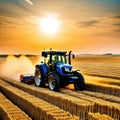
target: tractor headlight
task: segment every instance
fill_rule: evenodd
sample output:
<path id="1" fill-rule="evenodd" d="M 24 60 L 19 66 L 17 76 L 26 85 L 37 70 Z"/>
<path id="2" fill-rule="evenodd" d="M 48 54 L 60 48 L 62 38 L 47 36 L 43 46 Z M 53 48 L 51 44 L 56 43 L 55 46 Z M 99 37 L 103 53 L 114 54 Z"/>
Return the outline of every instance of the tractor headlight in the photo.
<path id="1" fill-rule="evenodd" d="M 70 72 L 72 71 L 68 68 L 64 68 L 64 71 L 66 72 Z"/>

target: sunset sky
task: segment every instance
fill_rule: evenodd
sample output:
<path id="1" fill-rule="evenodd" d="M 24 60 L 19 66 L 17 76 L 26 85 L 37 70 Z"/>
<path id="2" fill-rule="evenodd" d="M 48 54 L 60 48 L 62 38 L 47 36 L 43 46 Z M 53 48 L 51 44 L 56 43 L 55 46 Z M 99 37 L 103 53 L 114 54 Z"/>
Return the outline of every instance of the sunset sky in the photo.
<path id="1" fill-rule="evenodd" d="M 120 0 L 0 0 L 0 54 L 7 54 L 5 53 L 12 54 L 14 53 L 21 54 L 27 53 L 32 54 L 40 54 L 41 50 L 48 49 L 52 48 L 56 50 L 68 50 L 66 51 L 72 50 L 74 53 L 79 54 L 89 53 L 91 54 L 112 52 L 113 53 L 120 53 Z M 45 31 L 41 27 L 41 21 L 46 19 L 50 21 L 47 16 L 52 16 L 60 24 L 57 27 L 55 32 L 51 34 Z M 50 32 L 51 31 L 54 26 L 55 22 L 47 26 Z"/>

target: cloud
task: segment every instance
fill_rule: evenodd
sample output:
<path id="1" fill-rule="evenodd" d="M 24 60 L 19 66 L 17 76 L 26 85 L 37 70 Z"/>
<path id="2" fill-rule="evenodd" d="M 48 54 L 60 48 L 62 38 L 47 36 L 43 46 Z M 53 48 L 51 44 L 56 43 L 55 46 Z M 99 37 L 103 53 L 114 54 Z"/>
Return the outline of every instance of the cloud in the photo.
<path id="1" fill-rule="evenodd" d="M 120 29 L 115 29 L 114 32 L 120 33 Z"/>
<path id="2" fill-rule="evenodd" d="M 79 26 L 78 27 L 84 26 L 82 27 L 90 27 L 94 26 L 98 23 L 100 22 L 97 20 L 90 20 L 88 21 L 79 22 L 75 23 Z"/>
<path id="3" fill-rule="evenodd" d="M 94 27 L 107 29 L 108 28 L 113 29 L 115 27 L 119 27 L 120 26 L 120 22 L 119 18 L 120 20 L 120 15 L 118 14 L 119 15 L 109 16 L 103 17 L 93 18 L 89 18 L 87 21 L 87 19 L 83 21 L 80 21 L 76 22 L 75 26 L 76 24 L 77 26 L 78 27 Z"/>
<path id="4" fill-rule="evenodd" d="M 119 38 L 120 36 L 120 15 L 118 14 L 119 15 L 114 15 L 110 16 L 100 17 L 94 18 L 94 17 L 83 20 L 76 22 L 75 26 L 78 26 L 76 27 L 80 29 L 76 29 L 79 30 L 82 34 L 82 31 L 87 33 L 88 34 L 100 36 L 111 37 L 115 38 L 113 37 Z"/>
<path id="5" fill-rule="evenodd" d="M 15 0 L 18 2 L 13 3 L 15 2 L 11 3 L 12 2 L 6 3 L 0 3 L 0 15 L 7 16 L 7 17 L 20 18 L 21 20 L 21 18 L 32 14 L 32 11 L 31 6 L 27 6 L 30 5 L 28 3 L 24 3 L 24 1 L 19 1 Z"/>
<path id="6" fill-rule="evenodd" d="M 23 20 L 20 19 L 7 16 L 0 15 L 0 22 L 1 28 L 15 27 L 17 25 L 21 25 L 23 21 Z"/>
<path id="7" fill-rule="evenodd" d="M 14 25 L 15 24 L 11 17 L 8 17 L 0 15 L 0 22 L 1 28 L 6 28 L 12 24 Z"/>
<path id="8" fill-rule="evenodd" d="M 120 28 L 120 23 L 115 23 L 112 25 L 119 26 Z"/>
<path id="9" fill-rule="evenodd" d="M 117 15 L 112 18 L 119 19 L 120 19 L 120 15 Z"/>
<path id="10" fill-rule="evenodd" d="M 32 1 L 30 0 L 23 0 L 26 2 L 30 4 L 30 5 L 34 5 Z"/>

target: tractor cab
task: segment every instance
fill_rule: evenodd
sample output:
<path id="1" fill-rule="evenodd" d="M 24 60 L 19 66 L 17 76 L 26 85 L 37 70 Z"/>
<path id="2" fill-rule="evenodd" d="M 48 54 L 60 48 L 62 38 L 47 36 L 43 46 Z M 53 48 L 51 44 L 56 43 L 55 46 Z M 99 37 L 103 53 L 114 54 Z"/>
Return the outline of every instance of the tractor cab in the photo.
<path id="1" fill-rule="evenodd" d="M 65 64 L 70 63 L 68 61 L 68 57 L 67 52 L 55 51 L 44 51 L 46 52 L 42 52 L 42 57 L 44 57 L 44 62 L 48 67 L 50 71 L 54 71 L 56 67 L 57 63 Z"/>

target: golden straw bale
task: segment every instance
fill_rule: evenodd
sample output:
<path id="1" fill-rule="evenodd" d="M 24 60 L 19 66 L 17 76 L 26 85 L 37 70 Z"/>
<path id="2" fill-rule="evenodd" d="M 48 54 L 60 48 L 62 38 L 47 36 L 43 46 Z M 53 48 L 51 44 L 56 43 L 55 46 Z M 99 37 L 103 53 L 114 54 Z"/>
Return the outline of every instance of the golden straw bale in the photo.
<path id="1" fill-rule="evenodd" d="M 108 85 L 93 83 L 95 84 L 91 83 L 86 83 L 86 90 L 97 92 L 108 94 L 120 97 L 120 93 L 119 95 L 120 91 L 120 87 L 118 86 L 112 85 Z"/>
<path id="2" fill-rule="evenodd" d="M 7 79 L 4 79 L 4 80 L 12 85 L 29 93 L 30 94 L 31 94 L 37 97 L 46 101 L 59 107 L 62 109 L 66 110 L 64 111 L 69 111 L 70 113 L 75 115 L 80 116 L 81 119 L 87 119 L 88 115 L 88 112 L 93 112 L 93 109 L 94 103 L 87 100 L 85 100 L 73 97 L 73 96 L 63 94 L 54 92 L 43 88 L 39 88 L 25 84 L 15 81 Z M 84 109 L 84 113 L 83 111 Z"/>
<path id="3" fill-rule="evenodd" d="M 49 103 L 32 95 L 28 94 L 28 93 L 21 90 L 17 88 L 13 87 L 9 84 L 0 80 L 0 88 L 3 93 L 14 103 L 20 107 L 22 109 L 28 114 L 29 114 L 32 119 L 36 120 L 40 119 L 39 120 L 47 119 L 45 120 L 62 120 L 63 116 L 64 117 L 68 119 L 78 120 L 79 118 L 80 117 L 71 116 L 73 115 L 69 113 Z M 16 114 L 15 118 L 17 116 Z M 45 105 L 45 110 L 44 108 Z M 4 86 L 3 84 L 4 82 Z M 16 113 L 17 115 L 17 112 Z M 48 119 L 49 118 L 51 119 Z"/>
<path id="4" fill-rule="evenodd" d="M 5 96 L 0 93 L 0 119 L 5 120 L 21 120 L 19 119 L 26 120 L 31 120 L 31 118 L 27 116 L 29 115 L 26 114 L 22 111 L 16 106 L 8 100 Z"/>
<path id="5" fill-rule="evenodd" d="M 107 115 L 98 113 L 88 113 L 88 120 L 114 120 L 114 119 Z"/>

